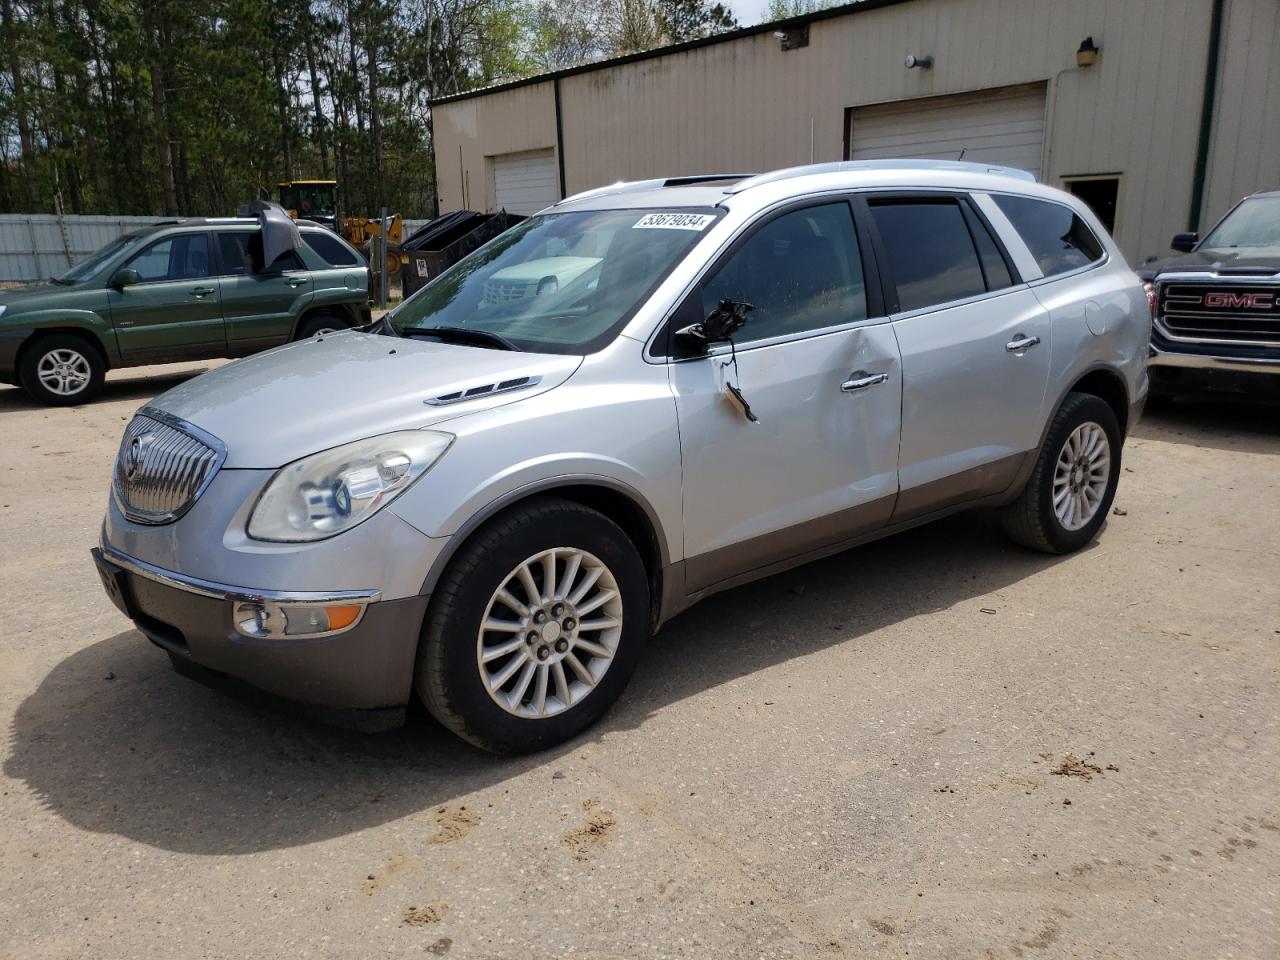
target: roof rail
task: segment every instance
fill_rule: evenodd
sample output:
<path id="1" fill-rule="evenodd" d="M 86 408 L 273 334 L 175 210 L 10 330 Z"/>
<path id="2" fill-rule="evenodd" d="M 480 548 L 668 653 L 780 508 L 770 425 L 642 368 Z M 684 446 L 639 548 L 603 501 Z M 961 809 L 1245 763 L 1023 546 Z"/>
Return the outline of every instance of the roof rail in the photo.
<path id="1" fill-rule="evenodd" d="M 683 176 L 632 181 L 619 181 L 613 184 L 577 193 L 557 201 L 553 206 L 589 198 L 659 189 L 666 187 L 687 186 L 711 182 L 748 179 L 756 175 L 750 174 L 721 173 Z"/>
<path id="2" fill-rule="evenodd" d="M 984 173 L 1007 176 L 1035 183 L 1035 177 L 1027 171 L 1005 166 L 964 161 L 917 159 L 887 159 L 883 160 L 843 161 L 805 165 L 781 169 L 746 179 L 726 188 L 725 194 L 733 194 L 765 184 L 793 178 L 818 174 L 880 170 L 924 170 Z"/>
<path id="3" fill-rule="evenodd" d="M 751 178 L 758 175 L 751 173 L 723 173 L 717 174 L 692 175 L 667 178 L 663 185 L 667 187 L 694 185 L 701 183 L 731 180 L 742 180 Z"/>
<path id="4" fill-rule="evenodd" d="M 664 178 L 638 181 L 619 181 L 609 185 L 577 193 L 564 198 L 552 206 L 559 206 L 566 203 L 596 197 L 634 192 L 659 188 L 666 184 Z"/>

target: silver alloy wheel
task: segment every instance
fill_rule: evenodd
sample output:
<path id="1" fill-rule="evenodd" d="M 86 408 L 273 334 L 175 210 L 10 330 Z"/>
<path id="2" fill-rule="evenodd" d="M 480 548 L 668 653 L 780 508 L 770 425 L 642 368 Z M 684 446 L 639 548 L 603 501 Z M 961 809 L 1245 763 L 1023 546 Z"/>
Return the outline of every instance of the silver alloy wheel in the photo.
<path id="1" fill-rule="evenodd" d="M 477 666 L 490 697 L 506 712 L 522 718 L 534 719 L 559 714 L 584 699 L 599 683 L 613 661 L 621 635 L 624 609 L 617 581 L 606 565 L 592 554 L 574 547 L 556 547 L 532 556 L 512 570 L 494 592 L 486 608 L 477 639 Z"/>
<path id="2" fill-rule="evenodd" d="M 1110 447 L 1106 432 L 1098 423 L 1090 421 L 1078 426 L 1068 437 L 1058 457 L 1053 478 L 1053 508 L 1059 523 L 1068 531 L 1080 530 L 1093 520 L 1106 493 L 1110 478 Z"/>
<path id="3" fill-rule="evenodd" d="M 62 396 L 72 396 L 82 391 L 88 386 L 91 376 L 91 367 L 86 357 L 78 351 L 70 348 L 58 348 L 48 352 L 41 357 L 37 365 L 36 374 L 41 384 L 52 393 Z"/>

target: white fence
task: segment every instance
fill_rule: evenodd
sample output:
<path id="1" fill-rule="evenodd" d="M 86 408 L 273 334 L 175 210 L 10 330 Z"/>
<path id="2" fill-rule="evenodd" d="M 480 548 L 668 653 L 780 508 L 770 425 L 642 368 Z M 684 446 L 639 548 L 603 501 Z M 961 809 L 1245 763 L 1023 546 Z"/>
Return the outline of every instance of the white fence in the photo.
<path id="1" fill-rule="evenodd" d="M 66 216 L 60 219 L 54 215 L 2 214 L 0 218 L 0 282 L 29 282 L 48 278 L 60 274 L 122 233 L 171 218 L 126 216 Z M 404 237 L 430 221 L 423 220 L 405 220 Z"/>
<path id="2" fill-rule="evenodd" d="M 21 214 L 0 215 L 0 282 L 11 281 L 27 282 L 56 276 L 121 234 L 137 228 L 173 218 L 124 216 L 66 216 L 60 219 L 55 215 Z"/>

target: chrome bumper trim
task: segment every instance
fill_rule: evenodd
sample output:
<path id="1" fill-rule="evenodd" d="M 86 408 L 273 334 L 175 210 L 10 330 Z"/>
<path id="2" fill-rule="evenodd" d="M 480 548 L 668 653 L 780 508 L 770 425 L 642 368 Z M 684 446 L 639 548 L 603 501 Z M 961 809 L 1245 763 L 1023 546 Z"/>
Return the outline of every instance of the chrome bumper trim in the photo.
<path id="1" fill-rule="evenodd" d="M 196 595 L 221 600 L 255 602 L 262 601 L 303 605 L 308 604 L 330 605 L 374 603 L 382 598 L 379 590 L 346 590 L 315 592 L 259 590 L 209 581 L 179 574 L 136 559 L 120 552 L 101 540 L 100 549 L 108 561 L 138 576 Z"/>
<path id="2" fill-rule="evenodd" d="M 1280 356 L 1275 359 L 1246 359 L 1229 357 L 1165 352 L 1152 344 L 1147 366 L 1160 366 L 1197 369 L 1212 369 L 1238 372 L 1280 375 Z"/>

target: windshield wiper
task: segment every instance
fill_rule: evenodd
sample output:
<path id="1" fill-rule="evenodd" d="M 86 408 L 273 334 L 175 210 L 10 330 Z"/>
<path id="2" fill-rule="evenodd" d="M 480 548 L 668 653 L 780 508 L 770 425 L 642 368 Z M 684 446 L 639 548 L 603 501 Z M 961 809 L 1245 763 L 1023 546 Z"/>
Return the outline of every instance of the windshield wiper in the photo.
<path id="1" fill-rule="evenodd" d="M 403 331 L 403 336 L 437 336 L 441 341 L 520 352 L 520 348 L 511 340 L 499 334 L 481 330 L 451 326 L 439 326 L 441 327 L 407 328 Z"/>
<path id="2" fill-rule="evenodd" d="M 389 314 L 383 314 L 383 315 L 367 324 L 352 328 L 359 332 L 395 337 L 401 336 L 389 319 Z"/>

